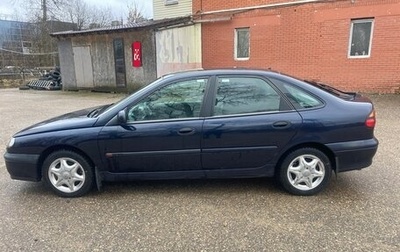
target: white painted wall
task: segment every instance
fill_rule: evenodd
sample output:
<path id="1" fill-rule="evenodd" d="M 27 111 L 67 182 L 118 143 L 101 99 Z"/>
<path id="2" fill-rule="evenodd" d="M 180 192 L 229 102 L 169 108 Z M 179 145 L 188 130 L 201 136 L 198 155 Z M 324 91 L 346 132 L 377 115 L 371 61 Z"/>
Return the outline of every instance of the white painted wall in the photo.
<path id="1" fill-rule="evenodd" d="M 166 5 L 166 0 L 153 0 L 153 19 L 156 20 L 160 19 L 169 18 L 188 16 L 192 14 L 192 0 L 174 0 L 175 4 Z"/>
<path id="2" fill-rule="evenodd" d="M 157 69 L 157 77 L 174 72 L 187 70 L 198 69 L 202 67 L 201 35 L 201 25 L 199 24 L 176 28 L 168 29 L 156 32 Z"/>

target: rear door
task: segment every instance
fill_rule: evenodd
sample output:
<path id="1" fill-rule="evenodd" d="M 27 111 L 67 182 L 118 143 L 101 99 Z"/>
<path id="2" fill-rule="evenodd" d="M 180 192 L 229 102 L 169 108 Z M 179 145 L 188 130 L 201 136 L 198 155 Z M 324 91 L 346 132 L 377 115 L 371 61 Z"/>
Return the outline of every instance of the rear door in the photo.
<path id="1" fill-rule="evenodd" d="M 215 101 L 211 112 L 212 116 L 205 119 L 203 128 L 202 147 L 202 162 L 204 170 L 215 170 L 246 169 L 249 173 L 251 169 L 262 169 L 274 166 L 270 163 L 279 152 L 294 136 L 302 123 L 302 118 L 281 96 L 274 86 L 265 79 L 255 76 L 218 76 L 215 85 Z"/>

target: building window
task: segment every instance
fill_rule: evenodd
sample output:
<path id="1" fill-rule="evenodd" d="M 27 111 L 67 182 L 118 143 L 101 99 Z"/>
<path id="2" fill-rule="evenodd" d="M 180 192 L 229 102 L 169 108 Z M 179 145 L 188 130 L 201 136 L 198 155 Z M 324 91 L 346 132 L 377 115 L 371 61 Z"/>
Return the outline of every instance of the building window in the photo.
<path id="1" fill-rule="evenodd" d="M 179 1 L 177 0 L 164 0 L 165 5 L 169 5 L 178 4 Z"/>
<path id="2" fill-rule="evenodd" d="M 373 32 L 373 27 L 374 19 L 361 19 L 359 20 L 352 20 L 351 23 L 350 37 L 349 50 L 349 58 L 363 58 L 370 57 L 371 51 L 371 47 Z"/>
<path id="3" fill-rule="evenodd" d="M 239 28 L 235 29 L 235 60 L 247 60 L 249 59 L 250 49 L 250 37 L 249 28 Z"/>
<path id="4" fill-rule="evenodd" d="M 116 79 L 116 86 L 119 87 L 126 87 L 126 76 L 125 65 L 124 46 L 124 42 L 122 38 L 117 38 L 113 40 L 114 54 L 115 71 Z"/>

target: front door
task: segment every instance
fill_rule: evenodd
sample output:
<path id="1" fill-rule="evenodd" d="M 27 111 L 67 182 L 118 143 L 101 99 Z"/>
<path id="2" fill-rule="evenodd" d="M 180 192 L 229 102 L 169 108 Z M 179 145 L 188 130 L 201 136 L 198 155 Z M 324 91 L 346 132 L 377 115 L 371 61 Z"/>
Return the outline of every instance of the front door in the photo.
<path id="1" fill-rule="evenodd" d="M 110 169 L 114 172 L 150 172 L 196 170 L 201 170 L 201 152 L 200 147 L 202 127 L 204 120 L 200 116 L 205 88 L 207 83 L 207 79 L 196 79 L 172 83 L 154 92 L 140 101 L 126 108 L 128 121 L 127 125 L 105 126 L 100 135 L 102 152 L 109 160 Z"/>

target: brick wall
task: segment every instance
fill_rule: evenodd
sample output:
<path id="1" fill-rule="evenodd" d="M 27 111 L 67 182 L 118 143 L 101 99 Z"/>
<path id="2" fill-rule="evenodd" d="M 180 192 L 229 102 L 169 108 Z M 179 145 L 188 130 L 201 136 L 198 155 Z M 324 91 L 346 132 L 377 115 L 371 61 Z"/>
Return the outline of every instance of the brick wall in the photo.
<path id="1" fill-rule="evenodd" d="M 195 16 L 196 19 L 210 20 L 231 17 L 230 21 L 207 22 L 202 24 L 202 38 L 203 68 L 232 67 L 242 67 L 269 68 L 303 78 L 325 82 L 344 90 L 361 91 L 375 93 L 391 93 L 399 89 L 400 85 L 400 0 L 357 0 L 353 3 L 349 0 L 326 3 L 317 3 L 270 9 L 261 9 L 237 13 Z M 367 58 L 348 58 L 351 19 L 374 18 L 374 24 L 371 55 Z M 281 2 L 284 1 L 240 0 L 225 1 L 215 0 L 193 0 L 193 14 L 203 12 Z M 250 27 L 250 55 L 249 60 L 243 61 L 234 60 L 234 30 L 241 27 Z"/>

